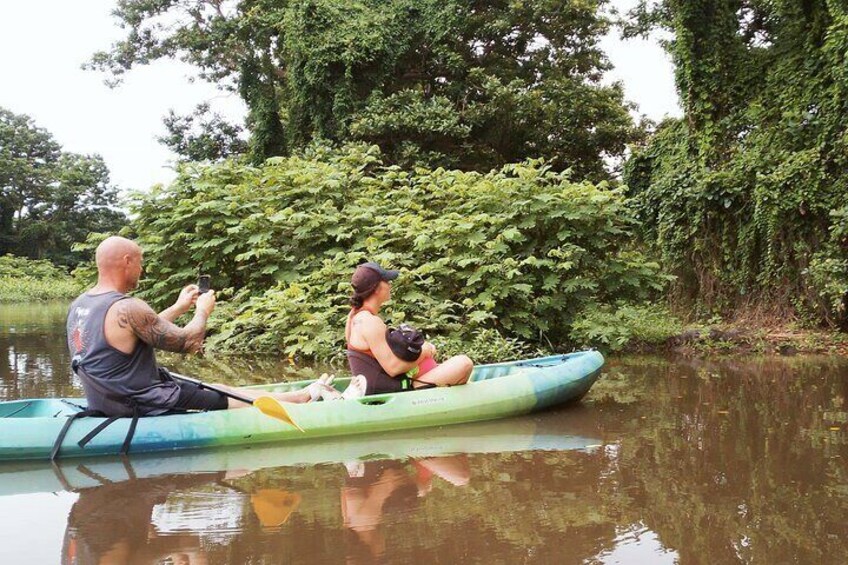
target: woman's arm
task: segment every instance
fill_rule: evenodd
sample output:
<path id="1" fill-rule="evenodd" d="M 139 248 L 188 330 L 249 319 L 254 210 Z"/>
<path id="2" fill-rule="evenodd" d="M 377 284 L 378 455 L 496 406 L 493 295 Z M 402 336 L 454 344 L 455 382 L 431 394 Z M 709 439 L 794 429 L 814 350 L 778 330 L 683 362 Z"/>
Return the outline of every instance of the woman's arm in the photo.
<path id="1" fill-rule="evenodd" d="M 385 337 L 386 329 L 385 323 L 376 316 L 364 316 L 356 320 L 355 323 L 361 324 L 361 334 L 367 343 L 370 350 L 381 366 L 389 375 L 396 376 L 405 373 L 417 365 L 418 361 L 410 362 L 403 361 L 394 354 L 388 344 Z"/>

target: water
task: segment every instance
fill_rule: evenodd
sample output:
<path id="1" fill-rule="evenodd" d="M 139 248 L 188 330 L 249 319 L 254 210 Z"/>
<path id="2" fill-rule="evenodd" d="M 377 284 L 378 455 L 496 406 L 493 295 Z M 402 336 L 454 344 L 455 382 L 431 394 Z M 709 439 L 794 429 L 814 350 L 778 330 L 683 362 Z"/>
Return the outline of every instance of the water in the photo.
<path id="1" fill-rule="evenodd" d="M 848 552 L 848 361 L 840 358 L 808 357 L 705 360 L 632 357 L 609 360 L 602 378 L 581 406 L 505 421 L 289 446 L 193 453 L 167 457 L 67 461 L 56 467 L 29 464 L 0 466 L 0 563 L 301 563 L 738 563 L 847 563 Z M 70 377 L 63 333 L 64 305 L 0 306 L 0 399 L 80 394 L 79 384 Z M 284 362 L 250 360 L 237 363 L 215 360 L 182 362 L 181 370 L 229 382 L 262 382 L 312 373 Z"/>

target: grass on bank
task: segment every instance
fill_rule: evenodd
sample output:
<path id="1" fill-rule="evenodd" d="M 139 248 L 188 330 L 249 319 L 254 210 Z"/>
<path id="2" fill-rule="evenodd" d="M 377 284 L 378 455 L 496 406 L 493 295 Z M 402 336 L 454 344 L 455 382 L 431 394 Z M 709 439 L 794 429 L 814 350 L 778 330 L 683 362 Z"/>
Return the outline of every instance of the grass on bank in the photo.
<path id="1" fill-rule="evenodd" d="M 17 279 L 5 278 L 0 278 L 0 302 L 28 302 L 44 300 L 67 299 L 75 297 L 81 293 L 84 288 L 79 282 L 73 279 L 63 280 L 37 280 L 26 278 Z"/>
<path id="2" fill-rule="evenodd" d="M 35 260 L 9 255 L 0 256 L 0 302 L 22 302 L 72 298 L 81 293 L 84 288 L 84 284 L 70 275 L 64 270 L 45 260 Z"/>

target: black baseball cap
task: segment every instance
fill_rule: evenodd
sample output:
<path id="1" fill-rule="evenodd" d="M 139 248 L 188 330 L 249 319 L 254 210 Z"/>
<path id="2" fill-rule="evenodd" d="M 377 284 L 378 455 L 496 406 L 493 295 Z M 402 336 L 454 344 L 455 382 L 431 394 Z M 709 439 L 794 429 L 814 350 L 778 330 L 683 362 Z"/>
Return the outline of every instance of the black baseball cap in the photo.
<path id="1" fill-rule="evenodd" d="M 399 270 L 387 270 L 383 268 L 375 262 L 366 262 L 358 266 L 353 274 L 351 282 L 354 288 L 358 292 L 366 292 L 373 289 L 382 281 L 390 282 L 399 276 Z"/>

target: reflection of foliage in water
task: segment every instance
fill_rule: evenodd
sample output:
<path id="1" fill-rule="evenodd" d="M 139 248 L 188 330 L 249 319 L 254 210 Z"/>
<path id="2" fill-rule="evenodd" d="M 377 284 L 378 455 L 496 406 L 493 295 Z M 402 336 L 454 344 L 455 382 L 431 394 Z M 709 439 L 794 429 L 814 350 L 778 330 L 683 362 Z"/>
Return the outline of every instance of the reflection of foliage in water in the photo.
<path id="1" fill-rule="evenodd" d="M 63 302 L 28 304 L 0 304 L 0 400 L 38 397 L 77 396 L 80 392 L 71 377 L 65 334 L 64 321 L 67 311 L 67 304 Z"/>
<path id="2" fill-rule="evenodd" d="M 659 533 L 665 545 L 676 548 L 685 562 L 709 554 L 714 561 L 774 562 L 792 555 L 799 562 L 828 562 L 829 556 L 848 555 L 848 538 L 844 518 L 848 509 L 847 476 L 844 463 L 848 452 L 844 424 L 836 434 L 831 429 L 834 419 L 845 417 L 844 400 L 848 390 L 843 380 L 821 376 L 846 371 L 846 365 L 835 360 L 783 359 L 673 363 L 661 370 L 628 364 L 636 387 L 653 390 L 639 412 L 646 418 L 624 422 L 617 458 L 617 482 L 603 484 L 617 496 L 623 483 L 635 495 L 631 505 L 643 509 L 646 524 Z"/>
<path id="3" fill-rule="evenodd" d="M 471 456 L 472 481 L 461 489 L 440 481 L 418 508 L 385 519 L 384 526 L 392 559 L 420 558 L 422 554 L 460 559 L 469 550 L 498 556 L 507 562 L 525 560 L 582 562 L 614 547 L 617 529 L 641 522 L 656 533 L 663 545 L 677 551 L 682 562 L 700 562 L 706 555 L 715 562 L 840 562 L 848 553 L 848 532 L 843 520 L 848 506 L 847 479 L 844 462 L 848 452 L 844 423 L 847 387 L 837 376 L 846 373 L 844 361 L 813 358 L 665 362 L 651 357 L 611 363 L 610 371 L 622 382 L 627 378 L 633 391 L 629 396 L 613 392 L 584 411 L 582 423 L 604 438 L 605 448 L 594 452 L 547 452 Z M 341 485 L 341 473 L 331 466 L 293 471 L 282 469 L 261 473 L 254 479 L 265 485 L 283 485 L 304 495 L 295 531 L 338 528 L 338 502 L 334 493 Z M 280 539 L 280 551 L 292 552 L 291 543 Z M 430 532 L 426 537 L 409 532 Z"/>
<path id="4" fill-rule="evenodd" d="M 532 452 L 469 456 L 471 481 L 461 488 L 437 479 L 430 493 L 412 505 L 384 514 L 381 525 L 391 560 L 460 560 L 470 555 L 510 562 L 593 562 L 616 546 L 620 529 L 641 523 L 656 534 L 662 545 L 677 552 L 682 563 L 703 561 L 765 563 L 783 562 L 840 563 L 848 556 L 848 532 L 844 520 L 848 506 L 848 477 L 844 463 L 848 454 L 845 361 L 823 358 L 782 358 L 667 361 L 655 358 L 613 359 L 608 372 L 634 390 L 631 395 L 604 392 L 596 403 L 594 390 L 575 419 L 564 422 L 563 432 L 602 438 L 603 448 L 590 452 Z M 303 501 L 279 535 L 263 538 L 263 556 L 309 555 L 320 562 L 338 562 L 352 541 L 342 535 L 339 496 L 346 472 L 339 464 L 312 467 L 268 469 L 237 480 L 242 489 L 279 488 L 300 494 Z M 260 535 L 254 523 L 241 541 L 226 549 L 228 559 L 242 557 L 250 538 Z M 405 467 L 412 476 L 414 466 L 407 460 Z"/>

